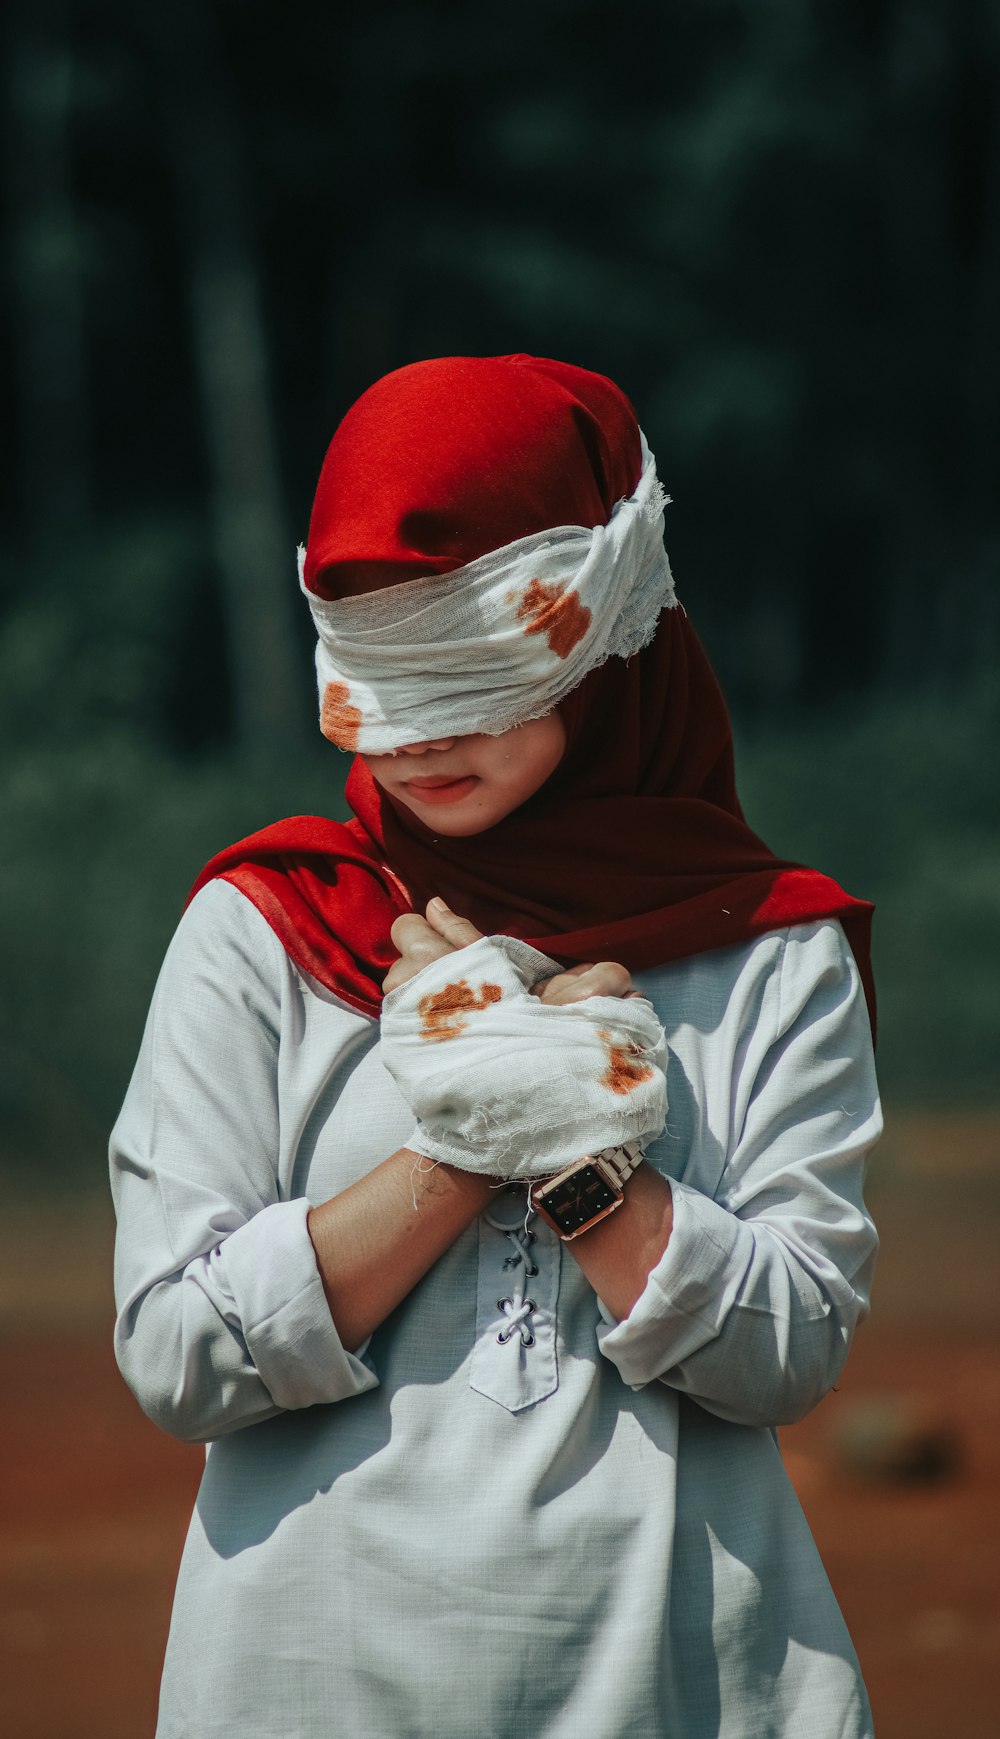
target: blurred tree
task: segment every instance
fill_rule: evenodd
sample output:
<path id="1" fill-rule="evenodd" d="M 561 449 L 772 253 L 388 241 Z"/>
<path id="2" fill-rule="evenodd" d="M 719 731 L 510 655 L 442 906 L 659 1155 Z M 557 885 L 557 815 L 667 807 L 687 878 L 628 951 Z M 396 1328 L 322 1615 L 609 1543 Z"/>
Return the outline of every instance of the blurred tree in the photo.
<path id="1" fill-rule="evenodd" d="M 175 693 L 198 643 L 232 678 L 211 710 L 204 680 L 185 741 L 210 741 L 228 707 L 240 740 L 272 743 L 294 728 L 308 636 L 295 602 L 282 496 L 290 488 L 300 534 L 324 444 L 349 401 L 385 368 L 443 350 L 556 352 L 617 375 L 636 400 L 675 502 L 667 532 L 679 580 L 738 710 L 764 718 L 876 689 L 950 680 L 1000 654 L 995 470 L 1000 364 L 992 330 L 1000 279 L 1000 145 L 995 84 L 1000 18 L 992 0 L 714 0 L 637 0 L 625 21 L 610 0 L 511 0 L 502 15 L 453 0 L 378 0 L 346 19 L 311 0 L 287 0 L 280 17 L 253 0 L 41 0 L 42 11 L 12 0 L 10 36 L 105 81 L 82 110 L 65 79 L 38 125 L 40 83 L 23 46 L 12 58 L 17 98 L 7 142 L 12 325 L 18 333 L 19 435 L 35 497 L 45 488 L 49 456 L 70 495 L 92 494 L 107 539 L 108 511 L 213 525 L 216 558 L 176 591 Z M 75 241 L 36 297 L 21 266 L 42 212 Z M 41 374 L 50 368 L 66 414 L 49 415 Z M 83 607 L 68 575 L 66 609 Z"/>
<path id="2" fill-rule="evenodd" d="M 7 124 L 4 152 L 9 278 L 9 324 L 16 388 L 17 471 L 20 490 L 20 524 L 30 561 L 44 566 L 57 550 L 79 538 L 88 520 L 91 498 L 87 368 L 82 287 L 82 242 L 74 189 L 74 112 L 76 57 L 66 0 L 11 0 L 6 10 Z"/>
<path id="3" fill-rule="evenodd" d="M 291 544 L 282 500 L 260 283 L 251 240 L 242 169 L 239 123 L 218 41 L 216 17 L 211 7 L 187 4 L 171 10 L 147 7 L 144 17 L 160 76 L 165 126 L 174 170 L 210 468 L 210 515 L 221 578 L 237 742 L 256 756 L 279 758 L 294 748 L 305 718 L 287 574 Z"/>

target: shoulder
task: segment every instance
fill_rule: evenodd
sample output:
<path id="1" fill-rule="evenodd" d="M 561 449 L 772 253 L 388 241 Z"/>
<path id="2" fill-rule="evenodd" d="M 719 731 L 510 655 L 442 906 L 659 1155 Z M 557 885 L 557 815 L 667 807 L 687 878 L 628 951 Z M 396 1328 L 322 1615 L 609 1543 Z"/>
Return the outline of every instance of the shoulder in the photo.
<path id="1" fill-rule="evenodd" d="M 183 914 L 165 957 L 158 990 L 195 983 L 204 990 L 266 1013 L 279 1027 L 292 1009 L 301 1009 L 303 1003 L 320 1007 L 329 1015 L 344 1016 L 352 1025 L 371 1026 L 372 1018 L 361 1014 L 298 965 L 289 956 L 278 937 L 257 906 L 234 885 L 218 877 L 205 885 L 192 899 Z"/>
<path id="2" fill-rule="evenodd" d="M 831 993 L 857 995 L 864 1001 L 859 970 L 852 950 L 841 924 L 835 919 L 823 919 L 790 927 L 780 932 L 782 940 L 781 977 L 784 1002 L 789 994 L 810 994 L 825 990 Z"/>
<path id="3" fill-rule="evenodd" d="M 188 904 L 170 941 L 158 977 L 150 1013 L 150 1032 L 156 1043 L 205 1043 L 210 1035 L 220 1041 L 239 1029 L 245 1032 L 248 1019 L 262 1034 L 275 1035 L 279 1027 L 282 996 L 281 952 L 276 939 L 261 915 L 229 884 L 216 880 L 209 882 Z"/>
<path id="4" fill-rule="evenodd" d="M 851 1018 L 867 1021 L 863 989 L 854 956 L 839 921 L 824 919 L 777 929 L 747 941 L 635 974 L 637 983 L 653 1001 L 666 1025 L 692 1024 L 702 1032 L 735 1035 L 753 1027 L 779 1036 L 808 1010 L 814 1015 L 839 1006 Z"/>
<path id="5" fill-rule="evenodd" d="M 203 973 L 215 971 L 228 974 L 237 971 L 273 979 L 279 971 L 283 953 L 274 934 L 261 914 L 232 884 L 215 878 L 206 884 L 194 897 L 185 909 L 168 949 L 164 965 L 175 970 L 195 969 Z"/>
<path id="6" fill-rule="evenodd" d="M 804 1153 L 802 1124 L 810 1122 L 813 1140 L 860 1150 L 872 1144 L 881 1128 L 872 1038 L 863 986 L 847 939 L 838 921 L 823 919 L 768 932 L 761 937 L 660 968 L 640 979 L 664 1026 L 668 1047 L 668 1092 L 670 1108 L 663 1159 L 667 1169 L 721 1200 L 725 1175 L 786 1138 L 796 1154 Z"/>

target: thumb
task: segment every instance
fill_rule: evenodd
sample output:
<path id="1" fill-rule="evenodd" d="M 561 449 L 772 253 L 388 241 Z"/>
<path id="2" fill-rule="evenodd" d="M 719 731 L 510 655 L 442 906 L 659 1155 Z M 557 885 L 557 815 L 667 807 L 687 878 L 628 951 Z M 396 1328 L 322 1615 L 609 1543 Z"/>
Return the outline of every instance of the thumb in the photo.
<path id="1" fill-rule="evenodd" d="M 471 922 L 452 912 L 442 899 L 435 897 L 428 904 L 426 910 L 427 921 L 436 932 L 455 949 L 463 948 L 481 939 L 482 935 Z"/>

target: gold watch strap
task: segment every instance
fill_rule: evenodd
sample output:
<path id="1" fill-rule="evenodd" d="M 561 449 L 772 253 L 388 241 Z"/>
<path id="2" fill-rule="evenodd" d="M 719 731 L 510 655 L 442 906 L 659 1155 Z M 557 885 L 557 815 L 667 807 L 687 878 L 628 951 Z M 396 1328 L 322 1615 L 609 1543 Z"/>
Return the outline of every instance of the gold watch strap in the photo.
<path id="1" fill-rule="evenodd" d="M 644 1156 L 640 1142 L 630 1142 L 621 1145 L 608 1148 L 597 1153 L 592 1157 L 602 1160 L 614 1173 L 620 1185 L 636 1170 Z"/>

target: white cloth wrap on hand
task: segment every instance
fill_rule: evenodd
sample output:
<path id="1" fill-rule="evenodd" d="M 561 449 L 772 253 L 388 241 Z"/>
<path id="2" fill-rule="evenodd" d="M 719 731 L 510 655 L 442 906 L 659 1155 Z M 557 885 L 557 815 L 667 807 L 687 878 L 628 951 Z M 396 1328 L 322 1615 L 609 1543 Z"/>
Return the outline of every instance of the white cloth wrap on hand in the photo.
<path id="1" fill-rule="evenodd" d="M 419 1121 L 408 1145 L 424 1156 L 471 1172 L 514 1179 L 548 1175 L 587 1153 L 635 1139 L 646 1146 L 661 1132 L 666 1116 L 666 1047 L 663 1029 L 648 1000 L 594 996 L 573 1004 L 546 1006 L 530 988 L 563 968 L 516 938 L 486 937 L 431 963 L 384 999 L 381 1023 L 381 1058 Z"/>
<path id="2" fill-rule="evenodd" d="M 470 733 L 496 735 L 546 713 L 596 666 L 612 656 L 628 658 L 652 639 L 661 612 L 677 603 L 663 536 L 664 492 L 657 478 L 654 457 L 642 439 L 643 470 L 634 495 L 617 503 L 606 526 L 563 526 L 528 535 L 441 576 L 425 576 L 354 597 L 324 601 L 304 585 L 305 549 L 299 551 L 299 574 L 318 635 L 316 663 L 322 732 L 341 748 L 379 755 L 405 744 Z"/>

